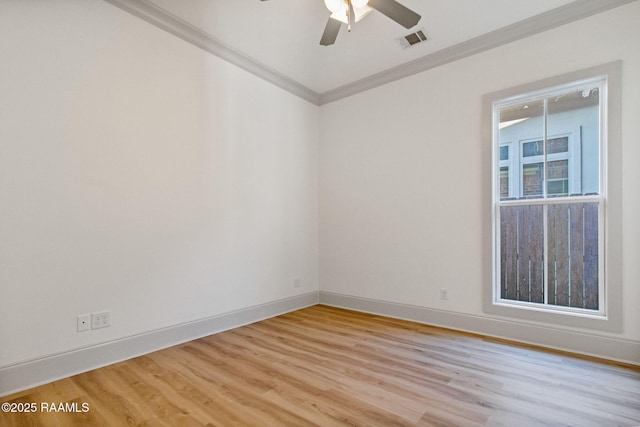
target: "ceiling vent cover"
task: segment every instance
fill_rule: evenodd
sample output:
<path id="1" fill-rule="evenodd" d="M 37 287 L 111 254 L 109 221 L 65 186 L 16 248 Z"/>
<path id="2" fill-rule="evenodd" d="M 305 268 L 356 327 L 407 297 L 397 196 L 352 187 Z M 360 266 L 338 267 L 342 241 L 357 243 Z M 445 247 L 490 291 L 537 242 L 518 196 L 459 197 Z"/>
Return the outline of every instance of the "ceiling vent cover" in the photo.
<path id="1" fill-rule="evenodd" d="M 411 47 L 428 40 L 428 38 L 423 28 L 413 33 L 407 35 L 398 39 L 398 41 L 404 49 Z"/>

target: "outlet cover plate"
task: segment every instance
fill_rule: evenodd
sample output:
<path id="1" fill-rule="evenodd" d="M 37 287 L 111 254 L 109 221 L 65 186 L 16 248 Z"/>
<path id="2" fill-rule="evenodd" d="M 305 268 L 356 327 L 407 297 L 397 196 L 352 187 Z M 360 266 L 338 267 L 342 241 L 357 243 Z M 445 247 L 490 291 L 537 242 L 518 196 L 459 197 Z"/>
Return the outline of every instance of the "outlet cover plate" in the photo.
<path id="1" fill-rule="evenodd" d="M 77 316 L 77 332 L 82 332 L 87 331 L 91 329 L 91 315 L 89 314 L 85 314 Z"/>
<path id="2" fill-rule="evenodd" d="M 110 326 L 110 318 L 111 310 L 106 310 L 108 311 L 95 312 L 91 314 L 91 329 L 98 329 L 108 327 Z"/>

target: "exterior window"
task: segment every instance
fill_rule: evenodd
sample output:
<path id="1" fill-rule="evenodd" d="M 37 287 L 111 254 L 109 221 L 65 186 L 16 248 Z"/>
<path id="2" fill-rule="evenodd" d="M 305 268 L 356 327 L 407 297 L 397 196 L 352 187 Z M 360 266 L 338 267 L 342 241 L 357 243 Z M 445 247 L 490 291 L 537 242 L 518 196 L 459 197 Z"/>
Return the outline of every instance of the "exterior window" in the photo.
<path id="1" fill-rule="evenodd" d="M 552 196 L 565 196 L 569 195 L 569 139 L 566 135 L 565 137 L 554 138 L 546 140 L 547 195 Z M 524 142 L 522 145 L 522 179 L 523 185 L 522 196 L 529 197 L 538 197 L 542 196 L 543 171 L 543 157 L 545 153 L 544 147 L 545 141 L 543 140 Z M 574 173 L 579 173 L 581 165 L 577 165 Z M 580 149 L 579 146 L 576 151 Z"/>
<path id="2" fill-rule="evenodd" d="M 553 310 L 570 314 L 604 316 L 604 248 L 602 236 L 605 201 L 604 189 L 601 182 L 603 174 L 602 153 L 607 146 L 601 124 L 606 122 L 605 111 L 606 77 L 583 80 L 515 96 L 493 102 L 493 138 L 494 154 L 493 191 L 495 244 L 494 249 L 494 303 L 532 309 Z"/>
<path id="3" fill-rule="evenodd" d="M 508 198 L 509 192 L 509 167 L 507 166 L 503 166 L 501 167 L 500 168 L 500 197 L 504 199 L 504 198 Z"/>

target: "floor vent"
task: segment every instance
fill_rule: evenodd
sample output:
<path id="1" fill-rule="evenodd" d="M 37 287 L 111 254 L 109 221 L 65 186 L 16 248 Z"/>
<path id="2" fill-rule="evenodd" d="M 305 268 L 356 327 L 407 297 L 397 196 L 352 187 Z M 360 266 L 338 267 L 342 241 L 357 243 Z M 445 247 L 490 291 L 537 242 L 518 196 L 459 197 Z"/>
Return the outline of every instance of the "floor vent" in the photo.
<path id="1" fill-rule="evenodd" d="M 428 40 L 428 38 L 424 30 L 422 29 L 398 39 L 401 46 L 405 49 L 411 47 Z"/>

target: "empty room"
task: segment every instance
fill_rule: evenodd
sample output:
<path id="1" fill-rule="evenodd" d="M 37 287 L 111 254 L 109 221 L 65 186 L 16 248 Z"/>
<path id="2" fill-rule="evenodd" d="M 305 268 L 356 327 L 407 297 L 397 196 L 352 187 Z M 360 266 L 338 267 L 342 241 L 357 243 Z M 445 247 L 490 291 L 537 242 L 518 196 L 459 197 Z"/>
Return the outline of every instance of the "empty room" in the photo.
<path id="1" fill-rule="evenodd" d="M 640 29 L 640 2 L 631 0 L 0 0 L 0 426 L 541 426 L 640 426 Z"/>

